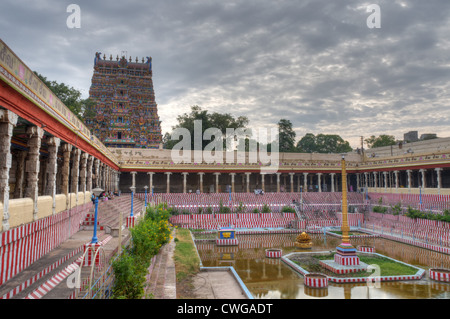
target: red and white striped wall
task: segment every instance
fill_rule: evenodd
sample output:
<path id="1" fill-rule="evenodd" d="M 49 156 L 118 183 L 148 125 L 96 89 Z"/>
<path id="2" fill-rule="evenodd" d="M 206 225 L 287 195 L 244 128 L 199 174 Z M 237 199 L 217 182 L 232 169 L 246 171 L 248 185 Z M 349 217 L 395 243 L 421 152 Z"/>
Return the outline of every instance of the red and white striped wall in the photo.
<path id="1" fill-rule="evenodd" d="M 440 269 L 434 268 L 429 270 L 429 278 L 436 281 L 446 282 L 450 282 L 450 270 L 448 269 Z"/>
<path id="2" fill-rule="evenodd" d="M 236 239 L 216 239 L 216 245 L 223 246 L 221 245 L 225 246 L 238 245 L 239 243 L 238 239 L 234 238 Z"/>
<path id="3" fill-rule="evenodd" d="M 327 288 L 328 286 L 328 278 L 326 275 L 315 273 L 309 273 L 304 276 L 304 285 L 309 287 L 316 288 Z"/>
<path id="4" fill-rule="evenodd" d="M 362 252 L 375 253 L 375 247 L 369 246 L 357 246 L 357 250 Z"/>
<path id="5" fill-rule="evenodd" d="M 79 230 L 80 226 L 86 214 L 92 207 L 92 203 L 87 203 L 63 212 L 11 229 L 0 234 L 0 285 L 6 282 L 63 242 Z"/>
<path id="6" fill-rule="evenodd" d="M 271 258 L 281 258 L 282 254 L 282 249 L 275 249 L 271 248 L 273 249 L 266 249 L 265 252 L 266 257 Z"/>
<path id="7" fill-rule="evenodd" d="M 340 265 L 349 266 L 353 266 L 361 264 L 358 256 L 344 256 L 337 254 L 335 254 L 334 257 L 334 261 Z"/>

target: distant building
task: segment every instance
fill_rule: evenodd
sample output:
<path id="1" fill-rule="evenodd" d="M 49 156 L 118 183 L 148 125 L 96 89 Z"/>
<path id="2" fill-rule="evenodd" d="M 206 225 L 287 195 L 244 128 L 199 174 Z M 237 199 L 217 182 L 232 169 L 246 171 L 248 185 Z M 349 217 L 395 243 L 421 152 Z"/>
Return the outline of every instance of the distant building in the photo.
<path id="1" fill-rule="evenodd" d="M 404 134 L 404 142 L 406 143 L 415 142 L 419 140 L 418 135 L 418 131 L 411 131 Z"/>
<path id="2" fill-rule="evenodd" d="M 437 138 L 437 134 L 433 133 L 425 133 L 420 136 L 420 140 L 426 140 L 433 139 Z"/>
<path id="3" fill-rule="evenodd" d="M 94 61 L 94 71 L 89 94 L 91 99 L 97 102 L 94 115 L 90 118 L 85 119 L 86 126 L 108 147 L 125 148 L 148 148 L 157 149 L 162 141 L 160 124 L 152 81 L 152 67 L 151 58 L 147 56 L 147 61 L 138 62 L 138 57 L 134 63 L 131 58 L 127 61 L 125 56 L 117 57 L 115 62 L 110 55 L 110 60 L 102 59 L 100 53 L 96 53 L 96 57 Z"/>

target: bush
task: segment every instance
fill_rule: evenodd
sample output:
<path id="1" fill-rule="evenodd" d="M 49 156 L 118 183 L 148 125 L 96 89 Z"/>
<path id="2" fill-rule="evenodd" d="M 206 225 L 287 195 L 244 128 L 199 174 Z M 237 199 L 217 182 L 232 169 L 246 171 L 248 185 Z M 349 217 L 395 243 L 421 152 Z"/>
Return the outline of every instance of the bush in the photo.
<path id="1" fill-rule="evenodd" d="M 264 213 L 270 213 L 271 211 L 267 204 L 265 204 L 262 209 L 261 212 Z"/>
<path id="2" fill-rule="evenodd" d="M 284 206 L 283 208 L 282 206 L 281 212 L 286 213 L 295 213 L 295 209 L 292 207 L 288 206 Z"/>
<path id="3" fill-rule="evenodd" d="M 152 257 L 157 254 L 162 245 L 168 242 L 171 236 L 171 231 L 169 221 L 170 213 L 166 206 L 162 204 L 155 207 L 148 207 L 143 220 L 136 224 L 130 231 L 132 237 L 131 244 L 112 264 L 114 270 L 115 278 L 113 293 L 113 298 L 136 299 L 142 298 L 144 291 L 145 277 Z"/>

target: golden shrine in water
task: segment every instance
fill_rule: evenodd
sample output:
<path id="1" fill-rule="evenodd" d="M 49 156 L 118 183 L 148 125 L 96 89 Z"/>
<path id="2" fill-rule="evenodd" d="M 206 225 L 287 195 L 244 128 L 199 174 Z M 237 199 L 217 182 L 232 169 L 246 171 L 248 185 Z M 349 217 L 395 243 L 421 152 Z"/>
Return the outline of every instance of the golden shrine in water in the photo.
<path id="1" fill-rule="evenodd" d="M 302 232 L 301 234 L 297 236 L 295 244 L 295 246 L 299 248 L 308 249 L 312 247 L 312 241 L 310 237 L 306 232 Z"/>

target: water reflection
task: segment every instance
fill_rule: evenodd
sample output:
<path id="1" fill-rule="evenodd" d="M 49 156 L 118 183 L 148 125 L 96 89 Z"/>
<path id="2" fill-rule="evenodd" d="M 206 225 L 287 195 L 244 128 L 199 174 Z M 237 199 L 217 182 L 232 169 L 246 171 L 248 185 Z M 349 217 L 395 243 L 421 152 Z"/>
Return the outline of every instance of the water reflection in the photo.
<path id="1" fill-rule="evenodd" d="M 211 241 L 195 241 L 203 264 L 207 267 L 222 266 L 233 266 L 255 298 L 297 299 L 312 298 L 355 299 L 381 299 L 450 298 L 450 284 L 434 282 L 426 278 L 419 281 L 381 283 L 381 288 L 368 288 L 366 284 L 341 284 L 329 283 L 328 289 L 312 289 L 304 286 L 302 276 L 293 271 L 280 260 L 265 257 L 265 248 L 282 248 L 283 255 L 296 251 L 301 251 L 294 245 L 297 234 L 265 234 L 263 235 L 238 235 L 239 241 L 239 246 L 217 246 Z M 450 256 L 436 252 L 380 238 L 360 238 L 350 240 L 355 247 L 359 245 L 374 246 L 377 253 L 426 269 L 437 267 L 444 268 L 450 268 Z M 336 246 L 340 244 L 341 239 L 321 234 L 312 234 L 313 248 L 307 251 L 335 250 Z"/>

